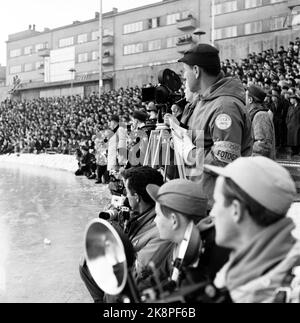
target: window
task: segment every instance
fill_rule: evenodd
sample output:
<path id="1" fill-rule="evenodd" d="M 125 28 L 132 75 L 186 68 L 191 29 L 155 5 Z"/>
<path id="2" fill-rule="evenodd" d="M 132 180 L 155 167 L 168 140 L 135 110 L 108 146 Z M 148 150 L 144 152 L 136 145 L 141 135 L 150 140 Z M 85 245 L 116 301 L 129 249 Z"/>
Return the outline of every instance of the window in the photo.
<path id="1" fill-rule="evenodd" d="M 229 27 L 217 29 L 215 31 L 215 39 L 220 39 L 225 38 L 236 37 L 237 35 L 237 26 L 231 26 Z"/>
<path id="2" fill-rule="evenodd" d="M 167 39 L 167 48 L 171 48 L 176 47 L 176 45 L 178 41 L 178 37 L 171 37 Z"/>
<path id="3" fill-rule="evenodd" d="M 124 55 L 127 55 L 139 53 L 143 52 L 143 44 L 141 43 L 136 43 L 138 44 L 133 44 L 124 46 Z"/>
<path id="4" fill-rule="evenodd" d="M 231 27 L 224 28 L 223 32 L 224 34 L 224 38 L 235 37 L 237 36 L 237 26 L 229 26 Z"/>
<path id="5" fill-rule="evenodd" d="M 10 56 L 11 58 L 21 56 L 21 49 L 15 49 L 10 51 Z"/>
<path id="6" fill-rule="evenodd" d="M 158 17 L 156 18 L 152 18 L 148 20 L 148 23 L 149 29 L 153 29 L 159 27 L 160 27 L 160 18 Z"/>
<path id="7" fill-rule="evenodd" d="M 221 3 L 217 4 L 213 7 L 213 11 L 215 15 L 227 13 L 232 12 L 237 10 L 237 2 L 236 0 L 234 1 L 228 1 Z"/>
<path id="8" fill-rule="evenodd" d="M 28 46 L 24 48 L 24 55 L 28 55 L 32 54 L 33 50 L 33 47 L 32 46 Z"/>
<path id="9" fill-rule="evenodd" d="M 48 47 L 48 43 L 39 43 L 41 44 L 36 44 L 35 47 L 36 52 L 38 52 L 40 50 L 46 49 Z"/>
<path id="10" fill-rule="evenodd" d="M 132 33 L 140 31 L 144 30 L 143 29 L 143 21 L 140 21 L 135 23 L 129 24 L 127 24 L 123 26 L 123 33 L 125 34 Z"/>
<path id="11" fill-rule="evenodd" d="M 215 32 L 215 39 L 217 40 L 218 39 L 222 39 L 222 29 L 220 28 L 221 29 L 216 29 Z"/>
<path id="12" fill-rule="evenodd" d="M 148 43 L 148 50 L 150 51 L 157 50 L 161 49 L 161 40 L 159 39 L 160 40 L 156 40 L 150 41 Z"/>
<path id="13" fill-rule="evenodd" d="M 78 35 L 78 44 L 84 43 L 87 42 L 87 34 L 80 34 L 82 35 Z"/>
<path id="14" fill-rule="evenodd" d="M 20 65 L 14 65 L 16 66 L 11 66 L 10 69 L 10 74 L 16 74 L 21 72 L 22 70 L 22 66 Z"/>
<path id="15" fill-rule="evenodd" d="M 87 62 L 88 60 L 88 53 L 81 53 L 83 54 L 79 54 L 78 57 L 78 63 L 80 63 Z"/>
<path id="16" fill-rule="evenodd" d="M 64 38 L 59 40 L 59 47 L 65 47 L 70 46 L 74 44 L 74 37 L 67 37 L 69 38 Z"/>
<path id="17" fill-rule="evenodd" d="M 92 37 L 91 36 L 92 40 L 93 41 L 98 40 L 99 36 L 99 31 L 97 30 L 98 31 L 93 31 L 91 35 Z"/>
<path id="18" fill-rule="evenodd" d="M 35 66 L 36 70 L 44 68 L 44 66 L 43 61 L 39 61 L 35 63 Z"/>
<path id="19" fill-rule="evenodd" d="M 32 71 L 33 69 L 33 67 L 31 63 L 27 63 L 29 64 L 25 64 L 24 67 L 24 72 Z"/>
<path id="20" fill-rule="evenodd" d="M 258 22 L 253 22 L 245 24 L 245 28 L 244 30 L 245 34 L 249 34 L 260 33 L 262 32 L 262 21 L 256 21 Z"/>
<path id="21" fill-rule="evenodd" d="M 275 30 L 285 28 L 286 17 L 282 16 L 283 17 L 275 17 L 271 19 L 270 26 L 270 30 Z"/>
<path id="22" fill-rule="evenodd" d="M 257 6 L 262 6 L 262 0 L 245 0 L 245 9 L 259 7 Z"/>
<path id="23" fill-rule="evenodd" d="M 180 19 L 180 13 L 174 13 L 176 14 L 167 15 L 167 25 L 177 24 L 176 23 L 178 22 L 176 21 Z"/>
<path id="24" fill-rule="evenodd" d="M 98 60 L 99 59 L 99 55 L 98 51 L 93 51 L 92 54 L 92 60 Z"/>

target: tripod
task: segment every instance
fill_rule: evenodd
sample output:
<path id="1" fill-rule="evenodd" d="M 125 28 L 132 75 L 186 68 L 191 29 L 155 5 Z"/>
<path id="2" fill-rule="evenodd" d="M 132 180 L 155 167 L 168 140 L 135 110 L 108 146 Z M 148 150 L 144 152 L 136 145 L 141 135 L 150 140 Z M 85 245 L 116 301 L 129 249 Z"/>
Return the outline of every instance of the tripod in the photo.
<path id="1" fill-rule="evenodd" d="M 167 180 L 168 170 L 170 167 L 177 166 L 179 178 L 183 179 L 187 178 L 183 159 L 178 152 L 174 146 L 174 154 L 172 154 L 173 148 L 171 147 L 172 137 L 171 130 L 167 127 L 163 125 L 158 125 L 157 129 L 152 131 L 149 139 L 149 143 L 146 152 L 144 162 L 144 166 L 149 166 L 153 168 L 161 167 L 164 169 L 163 174 L 165 182 Z M 175 165 L 171 165 L 173 160 Z"/>

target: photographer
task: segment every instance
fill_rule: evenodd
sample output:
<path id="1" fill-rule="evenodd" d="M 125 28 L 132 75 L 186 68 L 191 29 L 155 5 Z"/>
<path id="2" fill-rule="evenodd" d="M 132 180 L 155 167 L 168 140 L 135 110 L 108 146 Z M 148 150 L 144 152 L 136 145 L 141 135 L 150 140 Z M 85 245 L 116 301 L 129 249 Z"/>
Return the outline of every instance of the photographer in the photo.
<path id="1" fill-rule="evenodd" d="M 144 164 L 144 160 L 148 144 L 148 139 L 150 134 L 148 132 L 149 128 L 147 127 L 146 122 L 148 117 L 145 111 L 134 110 L 132 117 L 132 131 L 128 138 L 128 153 L 129 151 L 128 160 L 129 168 L 132 167 L 141 166 Z"/>
<path id="2" fill-rule="evenodd" d="M 107 158 L 108 140 L 105 134 L 105 132 L 101 132 L 96 136 L 95 143 L 96 160 L 97 168 L 96 174 L 97 176 L 96 180 L 97 178 L 96 184 L 102 184 L 102 182 L 107 182 Z M 103 176 L 104 177 L 104 181 L 102 181 Z"/>
<path id="3" fill-rule="evenodd" d="M 80 149 L 80 155 L 78 151 L 76 157 L 79 162 L 79 168 L 74 175 L 79 176 L 85 176 L 89 178 L 95 173 L 96 169 L 96 160 L 94 155 L 90 153 L 89 152 L 89 148 L 86 146 L 82 146 Z"/>
<path id="4" fill-rule="evenodd" d="M 129 238 L 133 246 L 136 253 L 136 264 L 133 273 L 138 287 L 142 288 L 151 286 L 146 286 L 142 283 L 148 276 L 147 266 L 160 249 L 164 250 L 169 247 L 169 242 L 164 242 L 159 238 L 159 234 L 154 221 L 156 215 L 155 210 L 155 203 L 148 194 L 146 190 L 147 185 L 154 184 L 160 187 L 163 185 L 163 179 L 161 174 L 155 170 L 149 167 L 139 167 L 126 170 L 122 175 L 124 180 L 127 193 L 127 197 L 132 211 L 132 215 L 125 231 Z M 103 302 L 104 295 L 93 280 L 85 262 L 80 268 L 81 276 L 95 302 Z M 108 297 L 106 301 L 111 301 Z M 161 264 L 156 263 L 157 267 Z"/>
<path id="5" fill-rule="evenodd" d="M 214 183 L 214 178 L 203 173 L 203 167 L 202 163 L 224 167 L 239 157 L 252 155 L 252 148 L 251 121 L 245 106 L 245 91 L 241 82 L 238 78 L 232 77 L 224 77 L 221 67 L 219 55 L 219 51 L 215 48 L 206 44 L 200 44 L 185 53 L 183 58 L 178 61 L 184 63 L 184 77 L 188 87 L 192 93 L 197 94 L 200 99 L 193 111 L 187 123 L 187 127 L 192 133 L 192 138 L 186 135 L 183 139 L 183 156 L 187 166 L 188 176 L 190 180 L 200 182 L 209 198 L 209 208 L 211 207 Z"/>
<path id="6" fill-rule="evenodd" d="M 122 167 L 126 165 L 127 159 L 127 148 L 126 144 L 127 136 L 126 129 L 119 122 L 121 121 L 117 115 L 112 115 L 110 123 L 110 130 L 111 130 L 109 134 L 107 164 L 107 169 L 109 172 L 118 171 Z"/>
<path id="7" fill-rule="evenodd" d="M 191 225 L 193 228 L 189 245 L 182 263 L 178 286 L 195 284 L 201 282 L 212 282 L 217 273 L 228 260 L 229 252 L 225 249 L 216 246 L 214 241 L 215 237 L 215 229 L 212 221 L 208 227 L 203 225 L 211 220 L 207 217 L 207 206 L 208 202 L 207 198 L 200 188 L 198 184 L 185 180 L 178 179 L 169 182 L 162 186 L 161 188 L 155 185 L 148 185 L 147 190 L 152 199 L 156 201 L 156 216 L 155 220 L 161 239 L 173 242 L 171 246 L 172 252 L 166 249 L 164 253 L 159 254 L 156 256 L 162 258 L 156 262 L 161 263 L 160 268 L 167 272 L 170 279 L 174 270 L 174 264 L 180 253 L 179 251 Z"/>
<path id="8" fill-rule="evenodd" d="M 210 214 L 215 217 L 216 231 L 216 244 L 232 250 L 229 261 L 217 276 L 215 283 L 218 288 L 226 287 L 229 291 L 234 302 L 245 303 L 259 303 L 280 302 L 280 297 L 285 296 L 287 303 L 293 268 L 300 265 L 300 242 L 293 237 L 292 232 L 295 228 L 295 224 L 287 215 L 296 194 L 295 184 L 287 170 L 270 159 L 263 157 L 252 157 L 248 158 L 241 158 L 224 168 L 207 165 L 206 170 L 218 175 L 214 195 L 215 204 Z M 282 287 L 286 290 L 277 290 Z"/>

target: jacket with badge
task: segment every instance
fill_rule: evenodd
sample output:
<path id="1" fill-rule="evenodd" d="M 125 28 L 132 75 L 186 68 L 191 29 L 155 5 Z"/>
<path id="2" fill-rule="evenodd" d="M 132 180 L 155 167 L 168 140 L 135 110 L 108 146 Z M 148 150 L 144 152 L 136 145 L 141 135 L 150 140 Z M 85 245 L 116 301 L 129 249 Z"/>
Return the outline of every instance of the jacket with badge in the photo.
<path id="1" fill-rule="evenodd" d="M 276 155 L 275 144 L 275 132 L 274 125 L 269 115 L 268 110 L 260 104 L 256 103 L 251 104 L 249 112 L 252 123 L 253 135 L 254 140 L 253 149 L 253 156 L 263 156 L 275 160 Z"/>
<path id="2" fill-rule="evenodd" d="M 250 117 L 245 105 L 245 91 L 241 82 L 238 78 L 227 77 L 223 77 L 224 73 L 220 73 L 216 83 L 209 88 L 203 95 L 200 101 L 197 105 L 188 123 L 188 129 L 192 130 L 192 140 L 197 152 L 196 160 L 198 165 L 188 170 L 188 175 L 191 180 L 200 182 L 211 200 L 216 179 L 209 174 L 203 172 L 203 167 L 201 167 L 201 163 L 223 167 L 240 157 L 251 156 L 253 142 Z M 204 140 L 204 152 L 202 149 Z"/>

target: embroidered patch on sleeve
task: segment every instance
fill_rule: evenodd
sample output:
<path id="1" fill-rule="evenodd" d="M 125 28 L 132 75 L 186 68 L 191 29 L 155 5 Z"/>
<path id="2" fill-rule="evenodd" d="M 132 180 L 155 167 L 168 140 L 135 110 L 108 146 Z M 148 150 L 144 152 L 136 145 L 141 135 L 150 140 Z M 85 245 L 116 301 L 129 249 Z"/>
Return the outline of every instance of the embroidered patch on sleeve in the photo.
<path id="1" fill-rule="evenodd" d="M 241 156 L 241 146 L 238 144 L 230 142 L 225 141 L 221 141 L 219 142 L 215 142 L 214 146 L 213 147 L 213 151 L 215 156 L 219 161 L 227 163 L 231 163 L 232 162 Z"/>
<path id="2" fill-rule="evenodd" d="M 220 114 L 216 119 L 215 123 L 218 129 L 219 128 L 221 130 L 227 130 L 231 128 L 232 124 L 232 120 L 230 116 L 226 114 Z"/>

